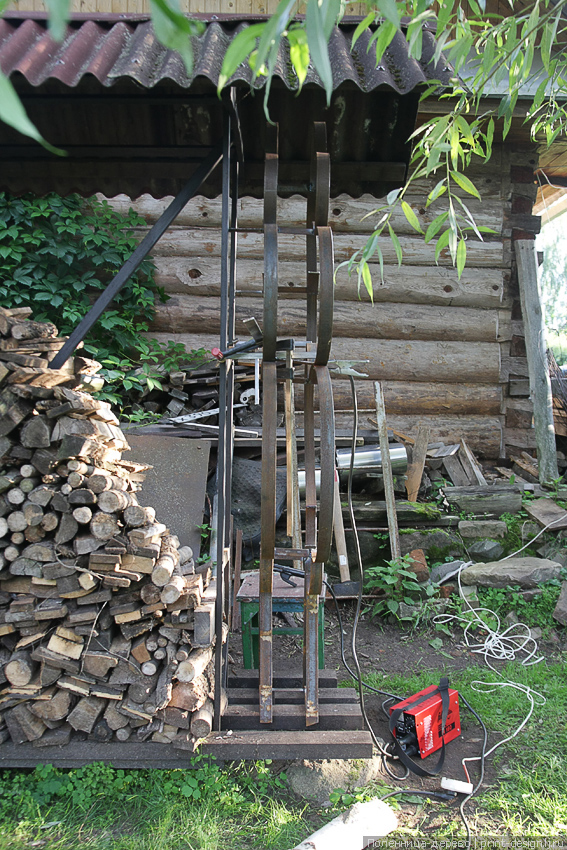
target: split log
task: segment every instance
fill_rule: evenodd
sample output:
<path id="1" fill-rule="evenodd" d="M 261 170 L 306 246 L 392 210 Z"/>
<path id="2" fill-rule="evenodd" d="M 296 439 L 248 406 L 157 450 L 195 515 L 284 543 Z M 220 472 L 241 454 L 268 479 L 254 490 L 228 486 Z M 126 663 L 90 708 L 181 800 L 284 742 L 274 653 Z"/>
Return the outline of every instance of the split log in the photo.
<path id="1" fill-rule="evenodd" d="M 28 741 L 34 741 L 41 738 L 47 727 L 45 723 L 40 718 L 36 716 L 30 711 L 29 707 L 22 703 L 16 706 L 12 710 L 12 715 L 17 721 L 25 736 Z"/>
<path id="2" fill-rule="evenodd" d="M 179 662 L 175 675 L 176 679 L 181 682 L 188 683 L 192 682 L 197 677 L 202 675 L 212 659 L 213 655 L 213 646 L 205 648 L 197 649 L 190 653 L 186 659 Z"/>
<path id="3" fill-rule="evenodd" d="M 152 582 L 158 587 L 163 587 L 168 583 L 179 560 L 177 539 L 170 535 L 163 535 L 161 543 L 160 555 L 152 572 Z"/>
<path id="4" fill-rule="evenodd" d="M 72 699 L 72 695 L 70 691 L 63 689 L 59 689 L 47 700 L 35 701 L 30 707 L 30 711 L 39 718 L 44 721 L 53 721 L 62 720 L 66 718 L 71 706 Z"/>
<path id="5" fill-rule="evenodd" d="M 190 596 L 194 601 L 193 605 L 199 605 L 203 591 L 203 584 L 201 575 L 191 575 L 183 576 L 173 574 L 163 588 L 160 597 L 162 603 L 170 605 L 176 602 L 182 597 L 186 597 Z"/>
<path id="6" fill-rule="evenodd" d="M 156 517 L 154 508 L 150 507 L 145 507 L 138 505 L 129 505 L 124 509 L 123 518 L 126 525 L 132 527 L 138 527 L 154 523 Z"/>
<path id="7" fill-rule="evenodd" d="M 110 540 L 120 532 L 120 527 L 117 518 L 111 513 L 107 513 L 102 510 L 94 515 L 90 523 L 90 531 L 92 536 L 98 540 Z M 99 500 L 104 495 L 100 493 Z M 107 491 L 110 493 L 116 491 Z"/>
<path id="8" fill-rule="evenodd" d="M 190 730 L 192 735 L 196 738 L 204 738 L 208 736 L 212 730 L 213 726 L 214 712 L 214 706 L 212 700 L 207 699 L 204 704 L 192 714 L 190 724 Z M 220 710 L 221 716 L 225 713 L 228 703 L 226 692 L 223 690 L 221 694 L 221 701 Z"/>
<path id="9" fill-rule="evenodd" d="M 83 731 L 89 733 L 91 732 L 99 716 L 104 709 L 106 704 L 105 700 L 95 697 L 84 697 L 78 703 L 68 716 L 66 721 L 77 731 Z"/>
<path id="10" fill-rule="evenodd" d="M 12 654 L 9 661 L 4 668 L 4 675 L 13 687 L 22 687 L 30 683 L 34 675 L 36 668 L 32 660 L 30 653 L 26 651 L 20 651 Z"/>

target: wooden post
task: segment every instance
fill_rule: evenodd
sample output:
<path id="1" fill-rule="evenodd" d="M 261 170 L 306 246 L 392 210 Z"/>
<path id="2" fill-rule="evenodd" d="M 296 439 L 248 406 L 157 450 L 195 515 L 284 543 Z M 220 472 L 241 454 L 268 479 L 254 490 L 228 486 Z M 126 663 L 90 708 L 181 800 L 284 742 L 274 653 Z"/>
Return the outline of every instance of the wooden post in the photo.
<path id="1" fill-rule="evenodd" d="M 535 432 L 539 466 L 539 479 L 541 484 L 550 483 L 559 478 L 557 463 L 551 386 L 547 361 L 544 324 L 538 286 L 535 244 L 533 240 L 517 240 L 515 246 L 521 302 L 524 325 L 530 387 L 530 396 L 533 403 Z"/>
<path id="2" fill-rule="evenodd" d="M 389 448 L 384 401 L 380 383 L 375 381 L 375 399 L 379 436 L 386 505 L 392 560 L 399 559 L 401 555 L 401 550 L 397 520 L 395 497 Z"/>

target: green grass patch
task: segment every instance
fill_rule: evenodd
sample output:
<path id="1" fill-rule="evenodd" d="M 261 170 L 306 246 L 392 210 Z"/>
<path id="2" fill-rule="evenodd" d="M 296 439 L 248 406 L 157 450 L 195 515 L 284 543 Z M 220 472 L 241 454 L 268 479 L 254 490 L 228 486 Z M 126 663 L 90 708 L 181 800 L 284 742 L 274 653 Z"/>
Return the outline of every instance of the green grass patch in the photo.
<path id="1" fill-rule="evenodd" d="M 223 850 L 244 850 L 248 848 L 287 850 L 324 822 L 319 810 L 291 799 L 287 793 L 285 775 L 272 772 L 269 762 L 241 763 L 222 768 L 197 757 L 188 770 L 121 770 L 99 763 L 72 770 L 62 770 L 44 764 L 31 771 L 4 771 L 0 776 L 0 850 L 15 850 L 44 845 L 61 850 L 80 847 L 95 850 Z"/>
<path id="2" fill-rule="evenodd" d="M 458 672 L 451 669 L 396 675 L 368 674 L 365 678 L 369 684 L 382 690 L 408 696 L 438 681 L 442 675 L 448 675 L 451 685 L 463 695 L 482 718 L 490 733 L 488 749 L 514 732 L 529 712 L 529 700 L 515 688 L 498 688 L 498 683 L 508 680 L 527 686 L 545 697 L 545 706 L 536 706 L 531 717 L 517 737 L 497 750 L 490 758 L 497 771 L 497 781 L 481 791 L 475 801 L 473 823 L 478 834 L 561 837 L 567 835 L 567 730 L 565 722 L 565 707 L 567 703 L 567 671 L 563 663 L 549 664 L 543 662 L 527 667 L 515 662 L 504 667 L 501 678 L 491 670 L 477 667 Z M 477 738 L 478 723 L 461 702 L 461 725 L 465 735 L 473 729 Z M 439 829 L 437 837 L 459 833 L 462 828 L 456 820 L 449 821 Z M 478 691 L 477 681 L 493 683 L 496 690 Z M 411 834 L 417 837 L 424 834 L 418 829 Z M 458 748 L 458 739 L 449 746 Z M 465 780 L 464 774 L 453 778 Z M 352 680 L 344 686 L 354 686 Z"/>

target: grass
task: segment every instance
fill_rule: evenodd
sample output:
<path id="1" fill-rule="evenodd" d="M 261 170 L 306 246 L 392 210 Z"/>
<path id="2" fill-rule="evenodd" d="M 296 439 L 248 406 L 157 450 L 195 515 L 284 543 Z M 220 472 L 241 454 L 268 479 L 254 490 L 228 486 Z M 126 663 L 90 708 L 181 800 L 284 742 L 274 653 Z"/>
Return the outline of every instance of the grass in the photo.
<path id="1" fill-rule="evenodd" d="M 518 690 L 507 688 L 484 692 L 478 690 L 477 681 L 497 683 L 508 679 L 539 692 L 547 700 L 544 707 L 536 707 L 529 721 L 516 738 L 496 751 L 490 758 L 497 772 L 490 787 L 483 789 L 467 809 L 471 823 L 477 834 L 493 834 L 515 836 L 564 837 L 567 833 L 567 733 L 565 707 L 567 703 L 567 671 L 563 663 L 549 664 L 543 662 L 526 668 L 514 661 L 503 668 L 501 677 L 489 670 L 476 667 L 460 671 L 444 670 L 452 686 L 462 693 L 484 721 L 489 731 L 489 748 L 512 733 L 529 712 L 529 702 Z M 408 695 L 424 688 L 443 675 L 442 671 L 423 671 L 417 675 L 384 676 L 370 673 L 366 678 L 369 683 L 383 690 Z M 441 817 L 436 837 L 446 837 L 454 834 L 463 835 L 461 823 L 456 817 Z M 461 721 L 464 734 L 473 727 L 476 733 L 479 724 L 461 704 Z M 417 826 L 408 831 L 414 838 L 432 834 Z M 465 780 L 464 774 L 453 778 Z"/>
<path id="2" fill-rule="evenodd" d="M 0 776 L 0 850 L 20 850 L 24 848 L 48 846 L 52 850 L 69 850 L 80 847 L 89 850 L 211 850 L 244 850 L 250 848 L 284 850 L 295 845 L 323 822 L 320 810 L 290 799 L 285 790 L 285 779 L 272 772 L 266 763 L 232 765 L 224 769 L 197 760 L 192 770 L 155 770 L 125 771 L 98 764 L 67 771 L 41 766 L 30 772 L 6 771 Z"/>

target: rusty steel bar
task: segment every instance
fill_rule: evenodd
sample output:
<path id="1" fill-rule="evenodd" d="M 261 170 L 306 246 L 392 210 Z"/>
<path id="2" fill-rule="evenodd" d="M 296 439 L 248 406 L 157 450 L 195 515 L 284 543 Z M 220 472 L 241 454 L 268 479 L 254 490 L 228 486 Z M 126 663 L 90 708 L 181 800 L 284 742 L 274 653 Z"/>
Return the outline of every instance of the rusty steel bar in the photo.
<path id="1" fill-rule="evenodd" d="M 199 166 L 188 182 L 158 219 L 94 304 L 86 315 L 72 332 L 62 348 L 50 362 L 49 367 L 57 370 L 64 364 L 110 304 L 114 298 L 143 261 L 160 238 L 188 202 L 196 193 L 223 156 L 223 142 L 220 142 Z"/>
<path id="2" fill-rule="evenodd" d="M 271 723 L 273 710 L 272 626 L 273 565 L 274 561 L 276 513 L 276 466 L 277 382 L 276 361 L 263 363 L 263 410 L 261 508 L 261 540 L 259 572 L 259 710 L 261 723 Z"/>
<path id="3" fill-rule="evenodd" d="M 305 694 L 305 720 L 306 726 L 316 725 L 319 721 L 318 692 L 318 618 L 319 594 L 311 591 L 314 577 L 313 573 L 322 570 L 322 565 L 313 563 L 308 560 L 305 564 L 304 607 L 304 642 L 303 651 Z"/>

